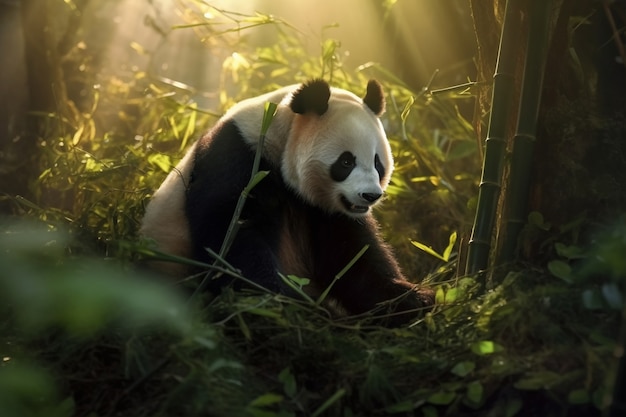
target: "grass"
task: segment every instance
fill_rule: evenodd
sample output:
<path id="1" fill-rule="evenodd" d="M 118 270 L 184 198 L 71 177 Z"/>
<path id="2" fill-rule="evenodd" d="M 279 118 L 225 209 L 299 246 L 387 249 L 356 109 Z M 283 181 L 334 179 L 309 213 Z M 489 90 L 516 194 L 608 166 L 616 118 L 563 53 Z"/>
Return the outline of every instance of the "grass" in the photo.
<path id="1" fill-rule="evenodd" d="M 484 293 L 474 278 L 438 282 L 438 307 L 407 328 L 387 329 L 373 325 L 367 318 L 334 320 L 313 302 L 257 292 L 237 293 L 228 290 L 216 298 L 202 297 L 191 304 L 181 290 L 143 274 L 118 261 L 67 254 L 69 234 L 26 223 L 9 225 L 2 241 L 3 270 L 1 283 L 5 311 L 0 404 L 6 415 L 213 415 L 234 416 L 345 415 L 474 415 L 489 412 L 504 416 L 536 410 L 544 415 L 596 414 L 606 390 L 619 314 L 606 308 L 589 308 L 581 302 L 581 286 L 565 285 L 557 278 L 538 271 L 523 270 L 509 273 L 501 284 Z"/>

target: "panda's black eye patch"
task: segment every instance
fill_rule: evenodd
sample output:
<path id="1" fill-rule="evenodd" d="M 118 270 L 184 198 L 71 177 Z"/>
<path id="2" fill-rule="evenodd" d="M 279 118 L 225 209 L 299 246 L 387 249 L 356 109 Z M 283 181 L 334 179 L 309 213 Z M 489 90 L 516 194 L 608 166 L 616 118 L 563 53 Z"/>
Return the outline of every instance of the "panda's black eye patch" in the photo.
<path id="1" fill-rule="evenodd" d="M 379 175 L 380 180 L 381 179 L 384 177 L 385 173 L 385 168 L 380 159 L 377 153 L 375 156 L 375 168 Z"/>
<path id="2" fill-rule="evenodd" d="M 356 158 L 351 152 L 345 151 L 338 158 L 331 166 L 331 177 L 334 181 L 339 182 L 344 181 L 350 174 L 354 168 L 356 164 Z"/>

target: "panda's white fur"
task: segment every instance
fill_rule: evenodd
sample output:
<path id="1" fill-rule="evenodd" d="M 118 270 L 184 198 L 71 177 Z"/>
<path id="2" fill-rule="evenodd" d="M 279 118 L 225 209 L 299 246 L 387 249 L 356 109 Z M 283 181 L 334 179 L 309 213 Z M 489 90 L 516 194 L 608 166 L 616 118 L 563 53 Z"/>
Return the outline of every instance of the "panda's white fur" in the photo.
<path id="1" fill-rule="evenodd" d="M 275 167 L 273 178 L 262 180 L 248 204 L 254 205 L 230 255 L 242 272 L 260 277 L 247 277 L 264 285 L 282 290 L 276 273 L 318 275 L 309 277 L 318 290 L 325 288 L 329 281 L 364 245 L 370 246 L 368 257 L 358 261 L 352 269 L 355 277 L 344 277 L 334 290 L 336 299 L 349 311 L 357 313 L 409 290 L 408 305 L 416 307 L 430 303 L 430 292 L 409 291 L 413 287 L 405 280 L 389 250 L 379 237 L 370 208 L 378 202 L 389 182 L 393 168 L 392 154 L 379 116 L 385 107 L 380 85 L 371 80 L 365 100 L 345 90 L 330 87 L 324 82 L 316 80 L 306 84 L 289 86 L 236 104 L 221 118 L 216 127 L 192 147 L 155 193 L 146 210 L 140 234 L 156 241 L 159 249 L 175 255 L 192 258 L 205 257 L 203 246 L 220 246 L 215 234 L 223 233 L 224 225 L 229 219 L 221 209 L 223 204 L 231 204 L 244 186 L 242 169 L 252 169 L 241 162 L 251 160 L 258 142 L 266 102 L 278 103 L 277 111 L 267 133 L 263 150 L 263 160 L 270 168 Z M 173 263 L 160 265 L 160 269 L 177 276 L 187 273 L 187 269 Z M 348 155 L 345 167 L 339 167 L 338 179 L 330 172 L 339 166 L 342 153 Z"/>
<path id="2" fill-rule="evenodd" d="M 189 231 L 189 225 L 185 210 L 185 191 L 190 179 L 191 171 L 193 165 L 194 151 L 190 150 L 179 163 L 168 175 L 157 191 L 155 192 L 146 209 L 140 230 L 140 235 L 154 240 L 157 244 L 159 250 L 165 253 L 181 257 L 190 257 L 192 252 Z M 165 262 L 157 264 L 165 273 L 177 277 L 185 275 L 187 268 L 180 263 Z M 158 266 L 154 263 L 153 267 Z M 196 144 L 191 148 L 195 148 Z"/>

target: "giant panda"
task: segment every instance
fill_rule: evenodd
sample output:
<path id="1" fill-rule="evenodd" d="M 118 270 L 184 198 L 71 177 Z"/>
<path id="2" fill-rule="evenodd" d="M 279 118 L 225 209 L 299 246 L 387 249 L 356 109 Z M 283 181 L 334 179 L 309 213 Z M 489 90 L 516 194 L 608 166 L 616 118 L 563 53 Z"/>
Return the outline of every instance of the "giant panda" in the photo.
<path id="1" fill-rule="evenodd" d="M 141 228 L 141 235 L 154 240 L 161 251 L 205 262 L 213 261 L 206 248 L 219 252 L 239 197 L 250 178 L 266 102 L 278 103 L 275 116 L 267 132 L 263 148 L 260 169 L 270 171 L 252 190 L 246 201 L 240 220 L 240 228 L 225 259 L 245 277 L 274 292 L 290 294 L 290 289 L 278 274 L 309 278 L 311 283 L 304 288 L 312 295 L 320 294 L 365 246 L 370 246 L 332 287 L 329 296 L 346 313 L 356 315 L 373 310 L 382 303 L 395 309 L 394 323 L 402 323 L 433 303 L 432 291 L 418 287 L 405 279 L 390 249 L 380 237 L 378 225 L 372 214 L 372 207 L 381 201 L 393 170 L 392 152 L 379 117 L 384 111 L 385 103 L 381 84 L 370 79 L 363 99 L 343 89 L 331 88 L 327 82 L 316 79 L 302 84 L 283 88 L 236 104 L 190 149 L 176 168 L 170 173 L 147 205 Z M 179 264 L 171 264 L 168 271 L 175 275 L 190 274 Z M 214 285 L 219 287 L 225 284 L 219 280 Z"/>

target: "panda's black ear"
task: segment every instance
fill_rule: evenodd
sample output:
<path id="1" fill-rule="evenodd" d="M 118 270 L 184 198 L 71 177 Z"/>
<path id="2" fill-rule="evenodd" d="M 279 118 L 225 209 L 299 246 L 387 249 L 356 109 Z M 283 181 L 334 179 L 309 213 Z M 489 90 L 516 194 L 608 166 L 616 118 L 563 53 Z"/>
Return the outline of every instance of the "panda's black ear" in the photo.
<path id="1" fill-rule="evenodd" d="M 308 112 L 313 112 L 321 116 L 323 114 L 328 110 L 328 103 L 330 96 L 330 89 L 329 85 L 326 81 L 319 79 L 315 79 L 305 83 L 294 92 L 291 100 L 290 107 L 293 112 L 300 114 L 304 114 Z"/>
<path id="2" fill-rule="evenodd" d="M 375 115 L 379 116 L 383 114 L 385 110 L 385 101 L 383 92 L 382 87 L 376 80 L 372 79 L 368 83 L 365 97 L 363 98 L 363 102 L 370 108 Z"/>

